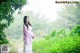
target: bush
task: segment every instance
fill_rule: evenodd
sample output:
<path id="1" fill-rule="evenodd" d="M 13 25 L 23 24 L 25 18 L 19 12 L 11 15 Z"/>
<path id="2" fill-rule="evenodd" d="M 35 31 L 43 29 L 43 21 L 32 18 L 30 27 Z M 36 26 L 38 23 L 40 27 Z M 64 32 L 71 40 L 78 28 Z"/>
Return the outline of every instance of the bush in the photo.
<path id="1" fill-rule="evenodd" d="M 34 41 L 33 44 L 33 49 L 34 53 L 79 53 L 80 51 L 80 36 L 68 36 L 64 38 L 51 38 L 46 40 L 46 39 L 41 40 L 37 41 Z"/>
<path id="2" fill-rule="evenodd" d="M 80 36 L 80 25 L 79 25 L 75 27 L 71 30 L 71 35 L 74 35 L 75 34 Z"/>
<path id="3" fill-rule="evenodd" d="M 6 37 L 4 33 L 5 32 L 0 32 L 0 45 L 3 44 L 9 44 L 9 42 Z"/>
<path id="4" fill-rule="evenodd" d="M 65 29 L 58 31 L 52 31 L 52 33 L 46 37 L 40 40 L 36 41 L 33 42 L 33 49 L 34 53 L 80 53 L 80 35 L 79 37 L 80 33 L 80 26 L 78 26 L 74 28 L 70 31 L 64 30 Z"/>

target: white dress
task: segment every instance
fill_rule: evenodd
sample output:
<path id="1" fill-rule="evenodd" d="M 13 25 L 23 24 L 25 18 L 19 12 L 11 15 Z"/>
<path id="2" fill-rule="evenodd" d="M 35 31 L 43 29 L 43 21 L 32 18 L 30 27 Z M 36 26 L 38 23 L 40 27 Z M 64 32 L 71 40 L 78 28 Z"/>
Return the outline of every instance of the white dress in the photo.
<path id="1" fill-rule="evenodd" d="M 25 44 L 24 42 L 24 53 L 33 53 L 32 50 L 32 43 L 28 44 Z M 32 32 L 32 27 L 30 26 L 29 25 L 28 30 L 31 34 Z"/>

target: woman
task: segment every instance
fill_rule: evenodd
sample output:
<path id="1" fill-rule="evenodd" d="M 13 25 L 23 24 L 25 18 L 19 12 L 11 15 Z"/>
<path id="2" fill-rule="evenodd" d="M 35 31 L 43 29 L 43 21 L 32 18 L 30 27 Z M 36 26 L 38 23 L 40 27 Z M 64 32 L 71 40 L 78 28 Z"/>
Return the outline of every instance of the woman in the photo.
<path id="1" fill-rule="evenodd" d="M 24 23 L 23 27 L 24 39 L 24 53 L 32 53 L 32 40 L 34 39 L 34 35 L 32 31 L 32 25 L 30 24 L 29 17 L 28 16 L 24 16 Z"/>

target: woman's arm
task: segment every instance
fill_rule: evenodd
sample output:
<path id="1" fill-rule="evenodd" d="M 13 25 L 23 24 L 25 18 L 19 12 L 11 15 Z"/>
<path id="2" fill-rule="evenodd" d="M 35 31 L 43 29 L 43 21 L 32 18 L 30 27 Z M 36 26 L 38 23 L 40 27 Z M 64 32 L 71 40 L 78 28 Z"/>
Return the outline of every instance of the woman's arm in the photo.
<path id="1" fill-rule="evenodd" d="M 27 38 L 28 31 L 26 26 L 24 25 L 23 24 L 23 29 L 24 37 L 23 37 L 25 41 L 26 36 Z"/>
<path id="2" fill-rule="evenodd" d="M 25 33 L 29 33 L 28 32 L 26 25 L 24 25 L 24 29 L 23 27 Z"/>

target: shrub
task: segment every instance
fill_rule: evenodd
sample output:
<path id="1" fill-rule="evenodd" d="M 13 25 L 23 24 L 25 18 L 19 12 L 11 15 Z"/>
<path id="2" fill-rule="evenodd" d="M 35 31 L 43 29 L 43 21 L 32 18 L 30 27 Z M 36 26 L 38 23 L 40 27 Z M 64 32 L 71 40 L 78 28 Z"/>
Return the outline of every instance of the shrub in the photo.
<path id="1" fill-rule="evenodd" d="M 75 34 L 80 36 L 80 25 L 79 25 L 75 27 L 71 30 L 71 35 L 75 35 Z"/>
<path id="2" fill-rule="evenodd" d="M 3 44 L 9 44 L 9 42 L 6 37 L 4 33 L 5 32 L 0 32 L 0 45 Z"/>
<path id="3" fill-rule="evenodd" d="M 80 36 L 68 36 L 64 38 L 51 38 L 46 40 L 46 39 L 41 40 L 37 41 L 34 41 L 33 44 L 33 49 L 34 53 L 79 53 L 80 51 Z"/>
<path id="4" fill-rule="evenodd" d="M 52 33 L 46 37 L 40 40 L 36 41 L 33 42 L 33 49 L 34 53 L 80 53 L 80 35 L 79 37 L 80 33 L 80 25 L 74 28 L 70 31 L 67 31 L 63 29 L 64 30 L 56 31 L 52 31 Z"/>

